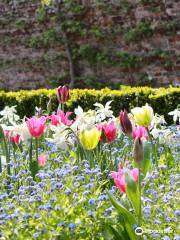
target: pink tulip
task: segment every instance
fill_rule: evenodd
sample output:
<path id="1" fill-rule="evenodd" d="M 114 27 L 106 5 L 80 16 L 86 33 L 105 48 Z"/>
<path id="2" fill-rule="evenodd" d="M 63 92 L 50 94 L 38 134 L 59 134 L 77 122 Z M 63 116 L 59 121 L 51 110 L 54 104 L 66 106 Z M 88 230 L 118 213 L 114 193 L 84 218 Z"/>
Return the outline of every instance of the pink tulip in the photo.
<path id="1" fill-rule="evenodd" d="M 112 120 L 112 122 L 108 124 L 104 123 L 104 124 L 101 123 L 97 125 L 96 126 L 98 130 L 102 131 L 102 134 L 100 140 L 102 142 L 106 140 L 107 140 L 108 143 L 110 143 L 115 140 L 117 132 L 116 129 L 114 122 Z"/>
<path id="2" fill-rule="evenodd" d="M 125 193 L 126 191 L 126 185 L 124 171 L 128 171 L 120 167 L 118 171 L 119 172 L 111 172 L 111 175 L 113 178 L 117 188 L 122 192 Z M 137 168 L 135 168 L 131 170 L 130 169 L 129 173 L 132 178 L 133 178 L 134 182 L 137 182 L 138 180 L 139 172 Z"/>
<path id="3" fill-rule="evenodd" d="M 146 128 L 141 126 L 138 126 L 133 129 L 133 134 L 132 132 L 133 139 L 139 138 L 140 139 L 146 139 L 147 141 L 148 137 L 148 134 Z"/>
<path id="4" fill-rule="evenodd" d="M 47 117 L 43 116 L 39 118 L 33 117 L 32 117 L 28 119 L 27 119 L 26 123 L 30 133 L 32 137 L 38 138 L 42 136 L 45 131 L 46 125 L 46 118 Z"/>
<path id="5" fill-rule="evenodd" d="M 44 166 L 45 166 L 47 160 L 47 156 L 45 155 L 39 155 L 38 158 L 38 165 L 43 167 Z"/>
<path id="6" fill-rule="evenodd" d="M 114 141 L 116 137 L 117 132 L 116 129 L 115 124 L 113 121 L 108 124 L 104 124 L 102 127 L 103 132 L 106 138 L 108 143 L 110 143 Z"/>
<path id="7" fill-rule="evenodd" d="M 122 110 L 120 113 L 120 122 L 121 128 L 124 133 L 129 136 L 131 136 L 132 132 L 132 125 L 130 119 L 129 119 L 127 111 L 125 109 L 124 113 Z"/>
<path id="8" fill-rule="evenodd" d="M 57 125 L 62 123 L 67 126 L 71 125 L 73 121 L 74 120 L 69 120 L 69 116 L 73 113 L 71 112 L 64 113 L 64 112 L 60 110 L 57 114 L 53 114 L 50 116 L 51 122 L 51 124 L 57 126 Z"/>
<path id="9" fill-rule="evenodd" d="M 73 113 L 71 112 L 64 113 L 64 112 L 60 110 L 59 112 L 58 110 L 58 114 L 60 117 L 61 122 L 65 125 L 68 126 L 72 124 L 73 120 L 69 120 L 69 116 Z"/>
<path id="10" fill-rule="evenodd" d="M 60 103 L 64 103 L 68 101 L 70 97 L 69 92 L 69 87 L 65 85 L 63 86 L 59 86 L 57 89 L 57 96 L 58 100 Z"/>

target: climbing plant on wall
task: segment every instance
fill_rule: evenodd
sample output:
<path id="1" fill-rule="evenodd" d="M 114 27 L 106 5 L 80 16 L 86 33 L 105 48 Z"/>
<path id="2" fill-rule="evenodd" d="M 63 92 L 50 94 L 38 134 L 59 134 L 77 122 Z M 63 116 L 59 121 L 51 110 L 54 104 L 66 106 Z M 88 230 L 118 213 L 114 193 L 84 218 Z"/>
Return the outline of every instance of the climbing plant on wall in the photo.
<path id="1" fill-rule="evenodd" d="M 176 1 L 172 0 L 171 7 L 166 1 L 158 0 L 149 1 L 111 0 L 107 1 L 103 0 L 89 1 L 91 0 L 46 0 L 45 2 L 40 0 L 2 0 L 0 4 L 1 13 L 0 24 L 3 27 L 0 31 L 0 45 L 2 52 L 0 58 L 0 88 L 11 89 L 41 87 L 46 87 L 45 82 L 49 86 L 55 87 L 60 84 L 68 84 L 72 87 L 92 88 L 93 87 L 100 88 L 104 86 L 117 87 L 122 83 L 133 85 L 151 85 L 166 84 L 174 79 L 178 79 L 178 53 L 177 36 L 179 27 L 177 14 L 170 10 L 173 6 L 174 12 L 176 9 Z"/>

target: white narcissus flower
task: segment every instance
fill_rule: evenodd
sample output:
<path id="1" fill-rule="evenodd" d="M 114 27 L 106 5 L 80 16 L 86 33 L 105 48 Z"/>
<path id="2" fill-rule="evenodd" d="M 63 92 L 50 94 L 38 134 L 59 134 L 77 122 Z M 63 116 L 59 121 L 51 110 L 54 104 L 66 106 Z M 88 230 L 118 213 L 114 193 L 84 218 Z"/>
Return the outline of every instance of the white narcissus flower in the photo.
<path id="1" fill-rule="evenodd" d="M 69 130 L 66 125 L 61 125 L 55 126 L 51 125 L 50 127 L 53 132 L 54 132 L 52 136 L 52 138 L 46 138 L 46 140 L 57 145 L 59 147 L 64 150 L 67 150 L 69 146 L 73 146 L 74 142 L 74 140 L 72 136 L 70 136 L 69 131 Z"/>
<path id="2" fill-rule="evenodd" d="M 180 109 L 178 108 L 176 109 L 175 110 L 168 113 L 168 115 L 169 115 L 173 116 L 173 122 L 174 120 L 175 124 L 178 119 L 180 123 Z"/>
<path id="3" fill-rule="evenodd" d="M 20 119 L 20 118 L 17 114 L 17 112 L 15 108 L 17 106 L 11 106 L 13 107 L 6 106 L 1 112 L 0 110 L 0 114 L 2 117 L 0 120 L 2 123 L 5 122 L 9 121 L 11 124 L 12 124 L 19 121 Z"/>
<path id="4" fill-rule="evenodd" d="M 171 144 L 174 140 L 174 138 L 173 140 L 174 136 L 173 132 L 170 131 L 170 129 L 160 129 L 154 128 L 151 132 L 151 133 L 153 137 L 153 138 L 158 139 L 159 139 L 159 141 L 162 145 L 162 143 Z"/>
<path id="5" fill-rule="evenodd" d="M 78 116 L 83 116 L 84 115 L 84 111 L 83 110 L 79 105 L 76 109 L 75 107 L 74 113 Z"/>
<path id="6" fill-rule="evenodd" d="M 84 112 L 82 108 L 79 105 L 78 108 L 75 109 L 76 119 L 71 126 L 71 129 L 75 132 L 76 132 L 83 129 L 89 128 L 95 125 L 96 121 L 95 111 L 91 110 L 87 111 L 89 112 Z"/>
<path id="7" fill-rule="evenodd" d="M 152 121 L 152 126 L 155 127 L 158 125 L 163 125 L 167 124 L 164 118 L 165 117 L 156 113 L 153 118 Z"/>
<path id="8" fill-rule="evenodd" d="M 93 105 L 97 108 L 95 109 L 97 113 L 96 120 L 99 122 L 106 119 L 107 118 L 113 118 L 113 111 L 109 109 L 111 109 L 110 103 L 111 105 L 112 100 L 110 101 L 108 101 L 104 107 L 101 103 L 96 103 Z"/>

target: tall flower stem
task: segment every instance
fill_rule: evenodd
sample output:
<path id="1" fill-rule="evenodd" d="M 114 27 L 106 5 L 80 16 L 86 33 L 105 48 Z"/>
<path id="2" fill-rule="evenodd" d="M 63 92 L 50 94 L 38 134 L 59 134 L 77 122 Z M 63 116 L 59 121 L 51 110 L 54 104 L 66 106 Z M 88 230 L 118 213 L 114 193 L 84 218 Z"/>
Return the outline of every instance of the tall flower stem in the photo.
<path id="1" fill-rule="evenodd" d="M 7 142 L 5 138 L 5 135 L 3 138 L 4 150 L 6 157 L 7 170 L 7 174 L 10 175 L 11 175 L 10 164 L 9 166 L 10 160 L 10 151 L 9 151 Z"/>
<path id="2" fill-rule="evenodd" d="M 18 170 L 18 166 L 16 156 L 16 147 L 12 144 L 13 151 L 14 163 L 15 164 L 14 169 L 14 174 L 17 176 L 19 168 Z M 17 180 L 17 188 L 18 190 L 20 185 L 19 182 L 19 177 Z"/>
<path id="3" fill-rule="evenodd" d="M 2 167 L 1 156 L 0 157 L 0 174 L 2 171 Z"/>
<path id="4" fill-rule="evenodd" d="M 139 194 L 139 206 L 138 221 L 138 226 L 141 226 L 141 171 L 140 162 L 138 165 L 139 175 L 138 180 Z"/>
<path id="5" fill-rule="evenodd" d="M 35 143 L 36 157 L 36 161 L 38 165 L 38 138 L 35 138 Z"/>
<path id="6" fill-rule="evenodd" d="M 29 169 L 31 172 L 32 174 L 32 137 L 30 140 L 29 153 Z"/>
<path id="7" fill-rule="evenodd" d="M 141 227 L 142 219 L 142 205 L 141 196 L 142 192 L 141 187 L 141 168 L 140 164 L 141 166 L 140 161 L 138 165 L 139 175 L 138 180 L 139 194 L 139 206 L 138 221 L 138 226 Z M 138 239 L 141 240 L 143 239 L 142 236 L 138 236 Z"/>
<path id="8" fill-rule="evenodd" d="M 10 164 L 10 145 L 8 148 L 8 144 L 4 135 L 3 133 L 3 147 L 4 153 L 6 157 L 7 171 L 7 188 L 6 186 L 7 190 L 7 194 L 9 194 L 10 190 L 9 188 L 11 179 L 10 178 L 11 173 Z"/>

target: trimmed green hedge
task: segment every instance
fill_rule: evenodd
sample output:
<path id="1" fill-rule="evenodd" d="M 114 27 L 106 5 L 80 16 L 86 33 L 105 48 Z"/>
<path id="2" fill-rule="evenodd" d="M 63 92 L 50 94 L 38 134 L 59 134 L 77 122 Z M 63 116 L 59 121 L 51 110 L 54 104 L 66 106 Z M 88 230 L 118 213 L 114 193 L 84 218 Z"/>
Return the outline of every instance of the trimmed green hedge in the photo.
<path id="1" fill-rule="evenodd" d="M 165 116 L 165 118 L 168 123 L 172 122 L 172 117 L 168 116 L 168 112 L 174 110 L 180 102 L 180 88 L 175 88 L 171 87 L 166 89 L 164 88 L 155 89 L 147 87 L 138 87 L 134 88 L 126 87 L 119 90 L 111 90 L 107 88 L 101 90 L 77 89 L 71 90 L 70 94 L 71 96 L 70 100 L 67 103 L 65 110 L 72 111 L 79 105 L 85 110 L 87 110 L 90 108 L 94 108 L 93 103 L 100 102 L 104 104 L 109 100 L 113 100 L 112 104 L 112 108 L 116 116 L 120 115 L 119 114 L 120 110 L 125 109 L 129 110 L 136 106 L 141 106 L 148 103 L 153 107 L 154 111 L 160 114 Z M 38 90 L 25 91 L 13 92 L 8 92 L 0 91 L 0 111 L 7 105 L 12 106 L 17 104 L 17 108 L 18 113 L 21 117 L 25 116 L 29 116 L 33 115 L 35 110 L 35 106 L 42 107 L 40 108 L 45 109 L 50 96 L 52 99 L 52 110 L 56 110 L 58 105 L 55 90 L 40 89 Z"/>

